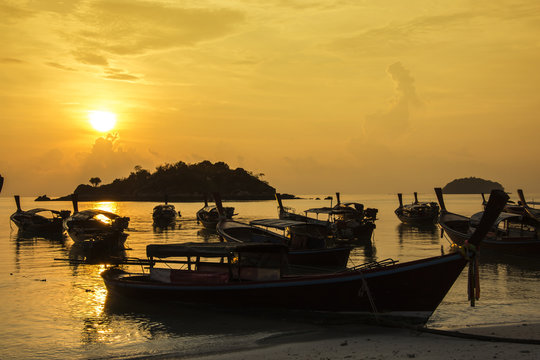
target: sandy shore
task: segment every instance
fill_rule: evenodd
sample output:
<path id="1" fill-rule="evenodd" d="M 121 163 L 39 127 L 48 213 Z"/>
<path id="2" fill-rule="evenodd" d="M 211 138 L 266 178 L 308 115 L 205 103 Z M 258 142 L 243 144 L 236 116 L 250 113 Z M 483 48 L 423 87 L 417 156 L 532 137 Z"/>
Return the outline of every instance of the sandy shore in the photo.
<path id="1" fill-rule="evenodd" d="M 370 326 L 347 326 L 329 328 L 320 331 L 301 334 L 289 334 L 262 339 L 251 348 L 232 352 L 191 357 L 188 359 L 207 360 L 278 359 L 315 360 L 338 359 L 540 359 L 540 345 L 505 342 L 484 341 L 446 336 L 412 330 Z M 540 341 L 540 324 L 518 324 L 513 325 L 482 327 L 475 327 L 453 330 L 461 333 L 494 337 L 520 339 L 532 339 Z"/>

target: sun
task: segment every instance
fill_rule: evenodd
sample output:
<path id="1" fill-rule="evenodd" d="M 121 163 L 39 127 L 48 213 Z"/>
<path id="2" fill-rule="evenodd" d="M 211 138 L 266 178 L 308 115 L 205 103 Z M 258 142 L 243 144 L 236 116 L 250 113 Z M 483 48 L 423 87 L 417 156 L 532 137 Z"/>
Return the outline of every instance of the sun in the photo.
<path id="1" fill-rule="evenodd" d="M 106 111 L 101 111 L 93 110 L 88 112 L 88 117 L 91 124 L 94 129 L 101 132 L 105 132 L 109 131 L 113 129 L 116 123 L 116 114 Z"/>

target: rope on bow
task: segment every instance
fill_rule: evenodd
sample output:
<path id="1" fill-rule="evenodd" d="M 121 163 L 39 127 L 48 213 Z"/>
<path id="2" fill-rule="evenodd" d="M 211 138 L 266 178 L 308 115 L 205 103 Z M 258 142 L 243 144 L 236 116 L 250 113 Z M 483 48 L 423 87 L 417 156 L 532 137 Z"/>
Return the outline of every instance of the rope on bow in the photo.
<path id="1" fill-rule="evenodd" d="M 476 246 L 467 242 L 469 241 L 465 241 L 464 245 L 459 247 L 459 250 L 465 259 L 469 261 L 468 276 L 468 299 L 470 302 L 471 307 L 475 307 L 475 301 L 479 300 L 480 294 L 479 268 L 478 263 L 478 259 L 476 255 Z"/>

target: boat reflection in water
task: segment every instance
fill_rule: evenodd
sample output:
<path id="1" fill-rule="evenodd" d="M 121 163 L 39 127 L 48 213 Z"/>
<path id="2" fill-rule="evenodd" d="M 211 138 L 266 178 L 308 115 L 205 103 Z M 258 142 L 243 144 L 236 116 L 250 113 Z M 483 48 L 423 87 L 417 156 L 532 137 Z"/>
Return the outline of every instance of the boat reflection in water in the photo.
<path id="1" fill-rule="evenodd" d="M 69 250 L 68 257 L 70 264 L 113 264 L 126 259 L 126 250 L 122 248 L 111 248 L 103 246 L 90 245 L 86 243 L 74 243 Z"/>
<path id="2" fill-rule="evenodd" d="M 52 243 L 56 243 L 64 245 L 68 238 L 65 233 L 43 233 L 37 234 L 32 231 L 28 231 L 20 230 L 16 233 L 15 240 L 20 244 L 28 243 L 27 244 L 33 243 L 32 244 L 42 240 L 48 241 Z"/>
<path id="3" fill-rule="evenodd" d="M 163 223 L 159 223 L 153 222 L 152 227 L 154 232 L 157 233 L 167 232 L 169 230 L 173 230 L 180 229 L 181 225 L 176 223 L 177 222 Z"/>
<path id="4" fill-rule="evenodd" d="M 435 244 L 439 243 L 439 232 L 437 227 L 435 223 L 417 224 L 412 224 L 400 223 L 396 228 L 400 245 L 410 241 L 419 244 Z"/>
<path id="5" fill-rule="evenodd" d="M 220 241 L 219 235 L 215 229 L 204 228 L 197 230 L 197 236 L 201 238 L 205 242 L 215 242 Z"/>
<path id="6" fill-rule="evenodd" d="M 24 211 L 21 208 L 20 197 L 15 194 L 16 212 L 10 216 L 10 220 L 22 231 L 31 232 L 37 235 L 44 234 L 61 234 L 63 231 L 63 221 L 68 218 L 71 212 L 68 210 L 57 210 L 41 208 L 36 208 Z"/>

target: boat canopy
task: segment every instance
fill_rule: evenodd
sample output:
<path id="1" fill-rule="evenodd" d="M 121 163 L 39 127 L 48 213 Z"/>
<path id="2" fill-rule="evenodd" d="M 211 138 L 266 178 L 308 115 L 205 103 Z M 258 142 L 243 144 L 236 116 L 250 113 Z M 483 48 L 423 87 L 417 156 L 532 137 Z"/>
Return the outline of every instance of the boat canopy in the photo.
<path id="1" fill-rule="evenodd" d="M 360 203 L 354 202 L 348 202 L 344 203 L 341 203 L 342 208 L 344 205 L 345 207 L 352 206 L 361 206 L 363 207 L 364 205 Z M 341 205 L 336 205 L 336 207 L 339 206 Z"/>
<path id="2" fill-rule="evenodd" d="M 357 212 L 355 209 L 347 207 L 332 208 L 328 207 L 324 207 L 320 208 L 314 208 L 306 210 L 304 211 L 307 213 L 324 214 L 333 215 L 346 214 L 350 213 Z"/>
<path id="3" fill-rule="evenodd" d="M 233 252 L 274 253 L 287 253 L 287 247 L 280 244 L 266 244 L 268 243 L 248 244 L 222 243 L 192 243 L 170 244 L 151 244 L 146 247 L 147 257 L 157 257 L 161 258 L 172 257 L 229 257 Z"/>
<path id="4" fill-rule="evenodd" d="M 34 215 L 40 212 L 51 212 L 51 213 L 60 215 L 61 213 L 61 211 L 54 210 L 42 208 L 36 208 L 34 209 L 26 210 L 23 212 L 30 215 Z"/>
<path id="5" fill-rule="evenodd" d="M 412 209 L 419 209 L 429 207 L 434 207 L 438 204 L 434 202 L 420 202 L 416 204 L 408 204 L 403 206 L 403 208 Z"/>
<path id="6" fill-rule="evenodd" d="M 214 205 L 208 205 L 197 211 L 200 212 L 217 212 L 217 207 Z M 227 211 L 232 212 L 234 211 L 234 207 L 223 207 L 223 208 L 227 213 Z"/>
<path id="7" fill-rule="evenodd" d="M 90 219 L 98 215 L 102 215 L 110 219 L 115 219 L 120 217 L 120 215 L 114 214 L 114 213 L 103 210 L 97 209 L 87 209 L 89 210 L 84 210 L 73 214 L 71 219 L 79 220 L 83 220 Z"/>
<path id="8" fill-rule="evenodd" d="M 154 210 L 158 209 L 167 210 L 175 210 L 175 206 L 171 204 L 163 204 L 161 205 L 156 205 L 154 208 Z"/>
<path id="9" fill-rule="evenodd" d="M 493 226 L 497 227 L 499 223 L 510 219 L 518 221 L 522 220 L 522 216 L 518 214 L 506 213 L 502 212 L 498 217 Z M 476 227 L 479 223 L 482 217 L 484 212 L 479 212 L 477 213 L 472 215 L 470 219 L 470 225 L 474 227 Z"/>
<path id="10" fill-rule="evenodd" d="M 307 223 L 304 221 L 287 220 L 275 219 L 261 219 L 257 220 L 250 221 L 250 225 L 262 226 L 284 230 L 287 228 L 296 226 L 315 225 L 313 224 Z"/>

